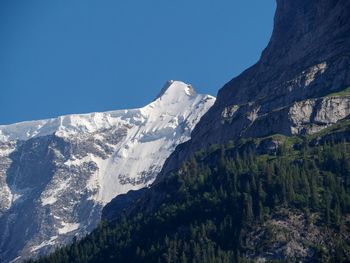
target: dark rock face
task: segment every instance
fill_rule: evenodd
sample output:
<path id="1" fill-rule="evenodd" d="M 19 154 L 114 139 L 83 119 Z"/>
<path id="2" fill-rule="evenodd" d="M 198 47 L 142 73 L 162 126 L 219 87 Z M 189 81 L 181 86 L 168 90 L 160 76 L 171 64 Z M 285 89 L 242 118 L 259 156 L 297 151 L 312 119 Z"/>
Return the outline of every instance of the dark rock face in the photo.
<path id="1" fill-rule="evenodd" d="M 95 228 L 99 219 L 102 205 L 88 199 L 94 192 L 87 190 L 86 186 L 90 177 L 94 170 L 93 166 L 77 167 L 73 168 L 65 166 L 64 162 L 68 160 L 73 153 L 76 157 L 82 153 L 81 149 L 88 145 L 85 140 L 81 145 L 75 142 L 70 142 L 53 134 L 24 141 L 18 141 L 16 149 L 6 158 L 11 159 L 10 164 L 0 173 L 6 173 L 6 184 L 11 190 L 13 194 L 11 198 L 12 204 L 0 217 L 0 262 L 8 262 L 15 257 L 19 260 L 27 255 L 43 254 L 52 250 L 54 244 L 64 244 L 70 241 L 73 235 L 84 235 Z M 67 222 L 79 222 L 84 228 L 74 229 L 70 232 L 65 227 Z M 43 194 L 60 190 L 61 198 L 46 199 L 47 205 Z M 95 151 L 95 154 L 107 155 L 108 151 L 98 151 L 90 143 L 90 152 Z M 4 156 L 1 163 L 7 163 Z M 58 188 L 61 185 L 66 185 L 62 189 Z M 85 191 L 78 191 L 85 188 Z"/>
<path id="2" fill-rule="evenodd" d="M 112 201 L 105 206 L 102 211 L 102 217 L 101 215 L 102 220 L 112 221 L 118 218 L 123 213 L 125 209 L 132 206 L 146 193 L 147 189 L 148 188 L 141 188 L 143 189 L 135 190 L 130 190 L 128 193 L 119 195 L 115 197 Z"/>
<path id="3" fill-rule="evenodd" d="M 287 135 L 317 132 L 349 116 L 349 98 L 345 96 L 325 97 L 330 94 L 350 87 L 350 2 L 346 0 L 278 0 L 272 37 L 267 47 L 263 52 L 260 60 L 253 66 L 229 82 L 220 90 L 215 104 L 203 117 L 192 133 L 192 140 L 179 146 L 167 161 L 163 168 L 160 178 L 196 151 L 211 144 L 222 143 L 242 137 L 261 137 L 277 133 Z"/>

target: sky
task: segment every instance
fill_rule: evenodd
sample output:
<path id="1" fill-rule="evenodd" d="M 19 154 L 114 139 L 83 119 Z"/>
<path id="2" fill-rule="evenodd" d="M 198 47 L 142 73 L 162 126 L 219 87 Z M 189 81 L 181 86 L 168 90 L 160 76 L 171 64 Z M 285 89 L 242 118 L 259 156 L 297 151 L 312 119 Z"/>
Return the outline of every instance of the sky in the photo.
<path id="1" fill-rule="evenodd" d="M 275 0 L 172 0 L 62 0 L 58 1 L 36 0 L 1 0 L 0 5 L 0 124 L 6 124 L 22 121 L 49 118 L 72 113 L 82 113 L 141 107 L 152 101 L 159 92 L 167 80 L 180 80 L 190 84 L 200 93 L 216 95 L 219 89 L 228 81 L 256 62 L 271 36 L 275 7 Z"/>

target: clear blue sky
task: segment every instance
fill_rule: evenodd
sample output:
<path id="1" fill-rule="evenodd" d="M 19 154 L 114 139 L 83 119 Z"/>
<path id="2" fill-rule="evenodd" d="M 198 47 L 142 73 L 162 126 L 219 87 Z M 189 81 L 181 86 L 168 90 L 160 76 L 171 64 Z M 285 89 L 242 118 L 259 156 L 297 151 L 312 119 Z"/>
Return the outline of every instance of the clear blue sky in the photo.
<path id="1" fill-rule="evenodd" d="M 0 8 L 0 124 L 4 124 L 27 120 L 46 118 L 71 113 L 80 113 L 137 107 L 143 106 L 152 100 L 159 92 L 166 80 L 172 79 L 184 81 L 193 85 L 198 92 L 214 95 L 226 82 L 257 61 L 271 34 L 276 0 L 174 0 L 58 0 L 1 0 Z"/>

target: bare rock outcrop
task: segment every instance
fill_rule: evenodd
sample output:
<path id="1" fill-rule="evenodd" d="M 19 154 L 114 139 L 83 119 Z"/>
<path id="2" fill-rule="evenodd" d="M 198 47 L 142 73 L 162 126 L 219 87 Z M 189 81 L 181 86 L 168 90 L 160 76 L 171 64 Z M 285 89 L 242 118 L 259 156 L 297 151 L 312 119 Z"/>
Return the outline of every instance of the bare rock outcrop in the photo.
<path id="1" fill-rule="evenodd" d="M 270 42 L 257 63 L 237 77 L 228 82 L 219 92 L 214 106 L 205 114 L 192 133 L 191 141 L 179 146 L 175 152 L 168 159 L 159 178 L 176 168 L 179 163 L 188 158 L 196 151 L 211 144 L 223 143 L 243 137 L 260 137 L 275 134 L 291 135 L 317 132 L 349 116 L 349 96 L 327 97 L 331 94 L 347 89 L 350 85 L 350 2 L 346 0 L 277 0 L 277 9 L 274 22 L 274 28 Z"/>

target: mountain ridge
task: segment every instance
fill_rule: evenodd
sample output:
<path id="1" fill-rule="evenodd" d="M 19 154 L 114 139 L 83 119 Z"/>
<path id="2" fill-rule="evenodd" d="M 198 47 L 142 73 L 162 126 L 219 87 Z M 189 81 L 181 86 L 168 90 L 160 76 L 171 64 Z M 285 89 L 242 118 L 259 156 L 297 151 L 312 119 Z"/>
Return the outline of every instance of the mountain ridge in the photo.
<path id="1" fill-rule="evenodd" d="M 147 111 L 147 107 L 153 104 L 158 100 L 161 100 L 164 96 L 172 103 L 178 102 L 177 94 L 185 94 L 190 97 L 193 97 L 197 95 L 196 91 L 189 85 L 179 81 L 170 80 L 166 82 L 160 93 L 158 95 L 152 102 L 144 107 L 131 109 L 112 110 L 103 112 L 97 112 L 78 114 L 72 114 L 62 115 L 54 118 L 26 121 L 3 125 L 0 125 L 0 141 L 15 140 L 27 140 L 31 138 L 49 135 L 60 130 L 60 128 L 78 128 L 82 125 L 85 130 L 77 130 L 77 132 L 93 132 L 100 128 L 105 128 L 98 125 L 100 120 L 102 126 L 104 123 L 98 118 L 104 114 L 108 114 L 112 117 L 118 117 L 125 114 L 132 114 L 131 115 L 137 111 Z M 90 127 L 79 122 L 79 121 L 86 120 L 95 126 Z M 107 123 L 110 119 L 106 119 Z M 209 99 L 212 96 L 208 96 Z M 43 129 L 46 127 L 47 125 L 47 129 Z"/>
<path id="2" fill-rule="evenodd" d="M 274 21 L 274 29 L 270 40 L 257 63 L 227 83 L 219 90 L 216 102 L 196 126 L 192 133 L 191 140 L 179 146 L 167 160 L 158 179 L 174 169 L 183 161 L 191 157 L 193 153 L 212 144 L 223 143 L 245 137 L 264 137 L 272 134 L 299 135 L 317 132 L 349 116 L 350 101 L 348 96 L 344 95 L 334 99 L 327 95 L 350 88 L 350 2 L 345 0 L 297 1 L 278 0 Z M 323 113 L 335 109 L 340 105 L 340 114 L 328 115 Z M 307 110 L 303 112 L 305 106 Z"/>
<path id="3" fill-rule="evenodd" d="M 0 252 L 0 261 L 6 262 L 17 257 L 19 262 L 30 256 L 47 253 L 56 245 L 63 245 L 76 235 L 80 236 L 90 232 L 98 224 L 102 207 L 118 194 L 125 193 L 130 190 L 145 187 L 153 182 L 165 159 L 172 151 L 177 144 L 189 139 L 190 131 L 215 100 L 212 96 L 189 92 L 189 85 L 179 81 L 172 81 L 160 97 L 142 108 L 127 110 L 121 110 L 98 113 L 66 115 L 57 118 L 0 126 L 1 135 L 0 142 Z"/>

